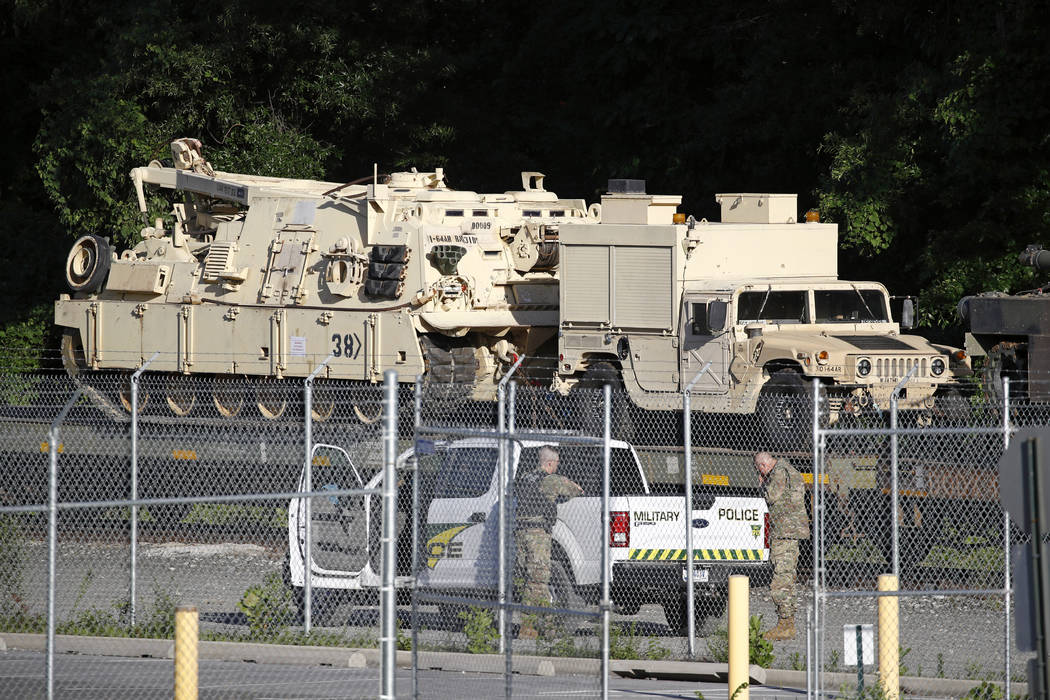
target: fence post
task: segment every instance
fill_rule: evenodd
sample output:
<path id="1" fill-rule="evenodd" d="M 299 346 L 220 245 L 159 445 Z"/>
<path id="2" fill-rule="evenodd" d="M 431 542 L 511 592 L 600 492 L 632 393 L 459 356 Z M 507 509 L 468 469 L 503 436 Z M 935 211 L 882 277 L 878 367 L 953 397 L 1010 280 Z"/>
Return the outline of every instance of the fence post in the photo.
<path id="1" fill-rule="evenodd" d="M 890 397 L 891 443 L 891 530 L 892 572 L 894 576 L 900 576 L 899 563 L 899 480 L 898 457 L 898 401 L 900 393 L 918 369 L 918 363 L 916 363 L 895 387 Z"/>
<path id="2" fill-rule="evenodd" d="M 305 498 L 304 515 L 305 524 L 303 562 L 303 616 L 304 632 L 309 635 L 312 625 L 312 498 Z M 312 492 L 312 425 L 313 383 L 316 377 L 335 356 L 331 354 L 320 363 L 304 381 L 304 432 L 305 454 L 304 472 L 306 493 Z"/>
<path id="3" fill-rule="evenodd" d="M 806 694 L 807 700 L 812 700 L 814 696 L 815 683 L 812 682 L 812 672 L 814 667 L 812 646 L 813 642 L 813 606 L 807 606 L 806 621 Z"/>
<path id="4" fill-rule="evenodd" d="M 897 596 L 878 596 L 879 676 L 885 700 L 899 700 L 899 600 Z M 878 577 L 878 592 L 898 591 L 898 576 L 890 574 L 883 574 Z"/>
<path id="5" fill-rule="evenodd" d="M 610 627 L 610 619 L 611 603 L 610 594 L 611 560 L 609 548 L 610 514 L 609 501 L 610 497 L 611 461 L 611 404 L 612 398 L 611 385 L 607 383 L 603 386 L 604 406 L 603 459 L 602 532 L 602 572 L 601 576 L 602 596 L 601 600 L 602 632 L 602 647 L 600 671 L 601 677 L 601 698 L 607 700 L 609 691 Z"/>
<path id="6" fill-rule="evenodd" d="M 506 451 L 506 440 L 502 437 L 506 427 L 506 385 L 523 361 L 525 355 L 521 355 L 500 380 L 497 387 L 498 405 L 498 428 L 501 436 L 498 443 L 498 501 L 499 505 L 498 516 L 498 593 L 499 603 L 497 624 L 500 631 L 498 653 L 507 653 L 506 648 L 510 623 L 506 610 L 508 569 L 507 558 L 508 541 L 507 522 L 508 517 L 506 499 L 508 476 L 508 457 Z M 507 673 L 509 682 L 509 669 Z"/>
<path id="7" fill-rule="evenodd" d="M 745 575 L 731 575 L 729 578 L 728 625 L 728 697 L 734 700 L 749 700 L 749 691 L 746 686 L 749 680 L 749 578 Z"/>
<path id="8" fill-rule="evenodd" d="M 138 392 L 140 376 L 155 359 L 159 356 L 160 352 L 156 351 L 131 377 L 131 460 L 130 495 L 132 502 L 130 517 L 130 580 L 129 584 L 130 612 L 130 624 L 133 628 L 136 623 L 137 581 L 137 552 L 138 506 L 133 503 L 138 500 Z"/>
<path id="9" fill-rule="evenodd" d="M 198 696 L 199 623 L 198 608 L 194 606 L 177 606 L 175 614 L 174 666 L 174 700 L 196 700 Z"/>
<path id="10" fill-rule="evenodd" d="M 412 513 L 412 588 L 411 609 L 412 677 L 412 696 L 415 700 L 419 697 L 418 676 L 418 602 L 417 598 L 419 565 L 419 543 L 420 505 L 418 456 L 415 449 L 416 437 L 421 426 L 422 396 L 423 375 L 417 375 L 414 388 L 414 420 L 412 466 L 413 474 Z"/>
<path id="11" fill-rule="evenodd" d="M 78 386 L 51 425 L 49 434 L 48 540 L 47 624 L 46 639 L 46 691 L 48 700 L 54 698 L 54 664 L 56 619 L 55 598 L 57 555 L 57 514 L 58 492 L 58 461 L 60 426 L 71 409 L 82 393 L 82 388 Z"/>
<path id="12" fill-rule="evenodd" d="M 688 654 L 690 659 L 695 658 L 694 582 L 692 576 L 694 554 L 692 526 L 693 510 L 693 485 L 691 451 L 691 392 L 694 385 L 710 368 L 712 362 L 707 362 L 686 386 L 683 392 L 683 432 L 684 454 L 684 483 L 686 516 L 684 520 L 686 549 L 686 599 Z"/>
<path id="13" fill-rule="evenodd" d="M 396 630 L 395 581 L 396 565 L 395 561 L 396 517 L 396 477 L 395 472 L 397 440 L 397 371 L 387 369 L 384 375 L 384 429 L 383 433 L 384 455 L 382 542 L 381 655 L 381 699 L 386 700 L 395 700 Z"/>
<path id="14" fill-rule="evenodd" d="M 1010 514 L 1004 510 L 1003 516 L 1004 530 L 1003 548 L 1004 552 L 1004 598 L 1005 638 L 1004 655 L 1005 661 L 1004 698 L 1011 699 L 1011 653 L 1012 649 L 1011 608 L 1012 599 L 1011 580 L 1011 527 Z M 1005 375 L 1002 379 L 1003 387 L 1003 445 L 1004 451 L 1009 448 L 1010 438 L 1010 421 L 1009 417 L 1010 403 L 1010 380 Z"/>
<path id="15" fill-rule="evenodd" d="M 512 644 L 510 638 L 512 623 L 511 615 L 506 613 L 505 600 L 501 600 L 500 615 L 500 626 L 501 644 L 505 638 L 507 642 L 504 648 L 505 657 L 504 680 L 505 696 L 508 700 L 512 698 L 513 664 Z M 509 472 L 509 458 L 506 447 L 507 440 L 500 440 L 503 446 L 505 484 L 500 496 L 502 510 L 509 523 L 512 516 L 507 507 L 513 497 L 513 480 Z M 506 429 L 508 434 L 514 433 L 516 422 L 516 382 L 512 381 L 508 383 L 509 395 L 506 405 L 507 413 Z M 514 564 L 505 567 L 501 581 L 505 591 L 512 591 L 511 578 Z M 505 541 L 500 542 L 501 551 L 506 553 L 507 560 L 510 561 L 510 543 L 512 528 L 505 528 L 504 533 Z M 516 364 L 508 375 L 512 374 L 518 365 Z"/>
<path id="16" fill-rule="evenodd" d="M 811 500 L 812 511 L 811 526 L 813 597 L 811 622 L 813 626 L 812 664 L 813 674 L 812 691 L 815 697 L 820 695 L 820 666 L 819 661 L 821 652 L 820 617 L 821 569 L 821 553 L 822 524 L 818 516 L 821 511 L 822 487 L 821 469 L 822 465 L 822 439 L 819 421 L 820 409 L 820 379 L 814 378 L 812 382 L 813 414 L 812 418 L 813 480 L 813 488 Z"/>

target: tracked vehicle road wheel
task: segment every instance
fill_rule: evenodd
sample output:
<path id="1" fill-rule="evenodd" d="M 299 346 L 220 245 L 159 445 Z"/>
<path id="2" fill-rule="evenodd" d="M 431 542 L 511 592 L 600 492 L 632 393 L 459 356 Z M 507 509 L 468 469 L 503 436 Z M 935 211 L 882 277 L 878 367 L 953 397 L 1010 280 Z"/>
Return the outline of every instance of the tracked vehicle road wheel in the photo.
<path id="1" fill-rule="evenodd" d="M 318 381 L 314 386 L 312 393 L 311 416 L 312 420 L 319 422 L 324 422 L 332 418 L 336 414 L 337 400 L 337 392 L 335 387 L 328 381 Z"/>
<path id="2" fill-rule="evenodd" d="M 89 370 L 80 337 L 79 332 L 73 329 L 66 329 L 63 333 L 61 340 L 61 353 L 63 366 L 67 373 L 81 388 L 85 396 L 101 411 L 109 418 L 115 420 L 126 420 L 126 414 L 107 397 L 104 391 L 89 382 Z"/>
<path id="3" fill-rule="evenodd" d="M 89 293 L 98 290 L 102 285 L 110 269 L 111 261 L 111 249 L 109 244 L 106 240 L 94 235 L 89 234 L 81 237 L 75 242 L 67 258 L 66 269 L 66 276 L 67 284 L 73 292 L 80 292 Z"/>
<path id="4" fill-rule="evenodd" d="M 245 388 L 243 384 L 239 386 L 237 380 L 231 377 L 216 378 L 213 386 L 212 395 L 213 403 L 219 414 L 226 418 L 233 418 L 239 415 L 243 409 L 245 401 Z"/>
<path id="5" fill-rule="evenodd" d="M 181 417 L 190 415 L 197 403 L 196 389 L 190 377 L 179 375 L 172 375 L 167 378 L 165 390 L 166 400 L 169 408 L 174 415 Z"/>
<path id="6" fill-rule="evenodd" d="M 132 409 L 131 374 L 119 377 L 120 387 L 117 391 L 117 397 L 120 404 L 126 414 L 130 414 Z M 142 414 L 149 402 L 150 393 L 140 380 L 138 395 L 138 415 Z"/>
<path id="7" fill-rule="evenodd" d="M 258 410 L 263 417 L 269 420 L 275 420 L 284 415 L 288 406 L 287 390 L 278 380 L 270 379 L 261 379 L 256 386 L 256 401 Z"/>
<path id="8" fill-rule="evenodd" d="M 353 409 L 355 415 L 362 424 L 371 425 L 380 420 L 383 414 L 383 409 L 381 401 L 370 404 L 364 404 L 354 405 Z"/>

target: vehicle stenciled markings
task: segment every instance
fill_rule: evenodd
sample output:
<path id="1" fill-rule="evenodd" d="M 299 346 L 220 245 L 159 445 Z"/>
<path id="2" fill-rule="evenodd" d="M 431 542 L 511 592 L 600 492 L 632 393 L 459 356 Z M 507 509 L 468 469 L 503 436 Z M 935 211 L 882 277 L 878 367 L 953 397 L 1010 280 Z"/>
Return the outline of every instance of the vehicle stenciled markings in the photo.
<path id="1" fill-rule="evenodd" d="M 439 559 L 446 558 L 462 558 L 462 542 L 452 542 L 453 538 L 472 525 L 472 523 L 458 525 L 442 530 L 428 540 L 426 546 L 428 568 L 434 569 Z"/>
<path id="2" fill-rule="evenodd" d="M 360 353 L 362 344 L 359 336 L 355 333 L 337 334 L 332 334 L 331 339 L 333 344 L 331 353 L 335 357 L 344 357 L 350 359 L 357 359 Z"/>
<path id="3" fill-rule="evenodd" d="M 762 561 L 764 550 L 752 549 L 695 549 L 693 560 L 717 560 Z M 686 549 L 631 549 L 628 553 L 628 559 L 636 561 L 684 561 L 686 557 Z"/>

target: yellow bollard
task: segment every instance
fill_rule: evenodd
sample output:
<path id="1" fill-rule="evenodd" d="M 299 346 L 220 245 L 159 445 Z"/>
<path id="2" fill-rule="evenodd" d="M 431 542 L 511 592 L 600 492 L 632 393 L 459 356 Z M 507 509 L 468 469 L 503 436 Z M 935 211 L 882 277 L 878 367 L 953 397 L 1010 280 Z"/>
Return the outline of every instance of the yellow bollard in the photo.
<path id="1" fill-rule="evenodd" d="M 899 598 L 895 596 L 884 596 L 878 598 L 879 679 L 886 700 L 899 700 Z M 878 591 L 899 591 L 897 575 L 883 574 L 878 577 Z"/>
<path id="2" fill-rule="evenodd" d="M 198 656 L 199 622 L 197 606 L 180 606 L 176 608 L 175 621 L 174 666 L 174 700 L 198 700 Z"/>
<path id="3" fill-rule="evenodd" d="M 749 578 L 744 575 L 731 575 L 729 579 L 728 622 L 728 696 L 733 700 L 749 700 L 749 690 L 746 686 L 749 682 Z"/>

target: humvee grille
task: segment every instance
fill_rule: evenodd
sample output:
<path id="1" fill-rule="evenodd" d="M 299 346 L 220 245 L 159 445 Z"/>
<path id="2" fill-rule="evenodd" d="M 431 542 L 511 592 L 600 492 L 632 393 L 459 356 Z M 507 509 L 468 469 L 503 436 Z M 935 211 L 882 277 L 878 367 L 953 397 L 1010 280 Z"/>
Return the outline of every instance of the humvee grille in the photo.
<path id="1" fill-rule="evenodd" d="M 911 369 L 914 365 L 918 365 L 915 378 L 924 378 L 928 376 L 928 363 L 927 358 L 905 357 L 898 358 L 879 358 L 875 360 L 874 374 L 878 378 L 903 378 Z"/>
<path id="2" fill-rule="evenodd" d="M 911 350 L 912 348 L 904 342 L 894 338 L 883 336 L 833 336 L 837 339 L 849 343 L 862 350 Z"/>

